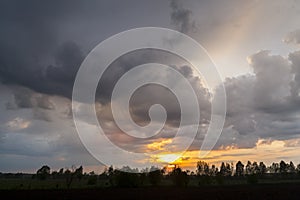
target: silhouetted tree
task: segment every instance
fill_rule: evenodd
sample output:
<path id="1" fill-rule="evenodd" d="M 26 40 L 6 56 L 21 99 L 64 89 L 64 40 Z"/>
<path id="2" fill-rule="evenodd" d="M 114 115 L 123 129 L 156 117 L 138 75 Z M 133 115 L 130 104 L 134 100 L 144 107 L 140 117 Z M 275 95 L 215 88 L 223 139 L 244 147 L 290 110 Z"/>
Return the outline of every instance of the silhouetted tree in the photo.
<path id="1" fill-rule="evenodd" d="M 286 174 L 287 173 L 288 165 L 289 164 L 286 164 L 282 159 L 279 165 L 279 172 L 282 174 Z"/>
<path id="2" fill-rule="evenodd" d="M 161 182 L 163 175 L 163 171 L 158 168 L 152 167 L 151 168 L 149 174 L 148 172 L 149 181 L 151 184 L 152 185 L 156 186 Z"/>
<path id="3" fill-rule="evenodd" d="M 257 162 L 255 160 L 252 164 L 251 168 L 252 174 L 259 174 L 259 166 Z"/>
<path id="4" fill-rule="evenodd" d="M 82 179 L 83 175 L 83 167 L 81 166 L 75 170 L 74 174 L 76 177 L 76 179 L 77 177 L 79 181 Z"/>
<path id="5" fill-rule="evenodd" d="M 80 181 L 84 176 L 89 185 L 95 185 L 99 179 L 103 180 L 106 186 L 129 187 L 136 187 L 144 185 L 145 181 L 156 187 L 164 179 L 172 181 L 175 186 L 187 186 L 190 177 L 200 185 L 218 184 L 229 183 L 229 184 L 242 181 L 242 182 L 246 181 L 250 184 L 255 184 L 260 181 L 265 182 L 273 179 L 272 177 L 286 180 L 299 178 L 300 174 L 294 174 L 296 173 L 300 173 L 300 163 L 296 167 L 292 161 L 288 162 L 282 160 L 278 163 L 273 163 L 268 167 L 262 162 L 255 162 L 248 161 L 246 166 L 239 160 L 235 165 L 235 172 L 233 163 L 222 162 L 219 171 L 214 164 L 210 168 L 208 163 L 201 161 L 197 161 L 197 169 L 196 173 L 188 170 L 184 171 L 176 165 L 171 172 L 165 175 L 165 171 L 156 167 L 146 168 L 140 171 L 144 173 L 139 173 L 138 169 L 132 169 L 128 166 L 124 166 L 121 170 L 115 170 L 112 165 L 99 176 L 93 172 L 83 175 L 83 167 L 81 166 L 76 169 L 73 165 L 71 169 L 64 170 L 62 167 L 59 171 L 53 171 L 51 175 L 53 179 L 61 178 L 66 180 L 67 189 L 69 188 L 73 180 L 77 179 Z M 32 177 L 32 179 L 36 177 L 43 180 L 50 176 L 50 167 L 44 164 Z M 16 174 L 0 174 L 0 177 L 9 176 L 16 178 L 23 178 L 22 173 Z M 238 178 L 230 178 L 233 174 L 236 176 L 241 176 Z M 282 174 L 286 174 L 286 176 L 282 176 Z M 167 169 L 165 166 L 163 169 Z M 267 173 L 267 175 L 261 176 Z M 56 187 L 58 189 L 58 183 Z"/>
<path id="6" fill-rule="evenodd" d="M 57 179 L 59 177 L 59 173 L 56 171 L 52 171 L 51 176 L 53 179 Z"/>
<path id="7" fill-rule="evenodd" d="M 180 187 L 185 186 L 187 186 L 189 179 L 188 181 L 188 176 L 186 172 L 184 171 L 182 171 L 182 169 L 178 167 L 176 167 L 170 174 L 170 176 L 174 184 L 175 185 Z"/>
<path id="8" fill-rule="evenodd" d="M 198 161 L 197 164 L 197 175 L 209 175 L 209 164 L 203 161 Z"/>
<path id="9" fill-rule="evenodd" d="M 66 182 L 67 188 L 70 188 L 70 186 L 73 180 L 73 175 L 71 171 L 72 170 L 66 169 L 64 173 L 64 175 Z"/>
<path id="10" fill-rule="evenodd" d="M 293 162 L 291 160 L 288 166 L 288 173 L 295 173 L 296 172 L 296 168 Z"/>
<path id="11" fill-rule="evenodd" d="M 217 169 L 215 165 L 212 165 L 211 169 L 210 170 L 210 174 L 209 172 L 210 176 L 216 176 L 218 172 L 218 167 Z"/>
<path id="12" fill-rule="evenodd" d="M 240 176 L 244 175 L 244 166 L 241 161 L 238 161 L 236 164 L 236 174 L 235 172 L 236 176 Z"/>
<path id="13" fill-rule="evenodd" d="M 225 176 L 226 174 L 226 167 L 224 162 L 222 162 L 220 168 L 220 175 Z"/>
<path id="14" fill-rule="evenodd" d="M 296 168 L 296 172 L 299 173 L 300 173 L 300 164 L 298 164 Z"/>
<path id="15" fill-rule="evenodd" d="M 262 175 L 266 173 L 267 172 L 267 168 L 265 164 L 262 162 L 260 162 L 259 165 L 259 174 Z"/>
<path id="16" fill-rule="evenodd" d="M 126 172 L 117 170 L 114 171 L 115 183 L 117 187 L 138 187 L 140 185 L 139 178 L 139 174 L 137 173 Z"/>
<path id="17" fill-rule="evenodd" d="M 78 178 L 78 180 L 81 180 L 83 176 L 83 168 L 81 165 L 80 167 L 76 169 L 75 166 L 72 166 L 71 169 L 72 170 L 68 169 L 67 169 L 63 172 L 63 168 L 62 170 L 61 168 L 59 173 L 63 173 L 64 179 L 65 177 L 67 188 L 70 188 L 72 181 L 73 183 L 74 178 Z"/>
<path id="18" fill-rule="evenodd" d="M 272 164 L 269 168 L 269 172 L 272 173 L 279 173 L 280 172 L 280 168 L 278 163 L 272 163 Z"/>
<path id="19" fill-rule="evenodd" d="M 89 172 L 87 184 L 90 185 L 96 185 L 97 183 L 97 176 L 94 171 L 90 171 L 92 172 Z M 74 174 L 75 176 L 75 171 Z"/>
<path id="20" fill-rule="evenodd" d="M 62 167 L 58 172 L 59 175 L 63 175 L 64 171 L 64 169 Z"/>
<path id="21" fill-rule="evenodd" d="M 110 186 L 115 186 L 115 181 L 114 178 L 115 180 L 114 173 L 115 172 L 114 169 L 112 165 L 108 168 L 107 173 L 107 175 L 109 180 Z"/>
<path id="22" fill-rule="evenodd" d="M 113 166 L 110 166 L 107 173 L 109 180 L 111 186 L 122 187 L 135 187 L 139 186 L 141 182 L 140 175 L 138 169 L 132 169 L 128 166 L 125 166 L 120 169 L 121 170 L 115 169 L 113 169 Z"/>
<path id="23" fill-rule="evenodd" d="M 246 174 L 248 175 L 252 174 L 252 163 L 249 161 L 248 161 L 246 167 L 245 171 L 246 169 Z"/>
<path id="24" fill-rule="evenodd" d="M 220 175 L 225 176 L 231 176 L 233 172 L 233 168 L 232 165 L 231 165 L 228 163 L 225 164 L 223 161 L 221 164 L 220 171 Z"/>
<path id="25" fill-rule="evenodd" d="M 36 172 L 38 178 L 42 180 L 45 180 L 48 176 L 49 178 L 50 172 L 50 167 L 46 165 L 42 166 L 38 171 L 37 169 L 37 174 Z"/>

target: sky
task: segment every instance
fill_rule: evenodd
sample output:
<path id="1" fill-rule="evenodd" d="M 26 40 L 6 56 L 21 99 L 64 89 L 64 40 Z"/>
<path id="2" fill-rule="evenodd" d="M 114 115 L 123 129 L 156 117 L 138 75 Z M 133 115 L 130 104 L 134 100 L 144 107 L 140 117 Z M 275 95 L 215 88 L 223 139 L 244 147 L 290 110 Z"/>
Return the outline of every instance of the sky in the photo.
<path id="1" fill-rule="evenodd" d="M 105 166 L 91 155 L 81 141 L 74 124 L 72 110 L 72 91 L 75 78 L 81 64 L 88 54 L 101 42 L 113 35 L 130 29 L 144 27 L 160 27 L 172 29 L 188 35 L 204 47 L 219 71 L 226 92 L 227 102 L 227 109 L 224 127 L 221 136 L 211 152 L 203 159 L 210 163 L 246 161 L 250 160 L 263 161 L 268 164 L 282 160 L 300 163 L 300 83 L 300 2 L 293 0 L 260 0 L 243 1 L 233 0 L 187 1 L 133 0 L 117 1 L 113 0 L 89 1 L 77 0 L 47 1 L 27 0 L 29 1 L 2 0 L 0 6 L 0 172 L 35 172 L 40 166 L 47 164 L 54 170 L 82 165 L 86 171 L 92 170 L 100 172 Z M 96 93 L 95 104 L 98 120 L 110 141 L 119 147 L 128 151 L 137 152 L 159 151 L 158 155 L 147 157 L 147 165 L 167 165 L 179 152 L 178 148 L 182 138 L 174 138 L 181 121 L 179 103 L 172 91 L 157 85 L 147 85 L 136 90 L 130 101 L 130 108 L 133 121 L 142 126 L 150 122 L 148 112 L 151 105 L 159 103 L 166 109 L 167 119 L 164 127 L 158 135 L 143 140 L 127 136 L 115 123 L 111 109 L 111 101 L 112 91 L 118 80 L 124 74 L 140 64 L 157 62 L 169 65 L 178 71 L 189 81 L 197 96 L 201 115 L 198 132 L 192 144 L 176 163 L 184 167 L 194 169 L 198 160 L 199 151 L 210 123 L 212 95 L 218 96 L 218 84 L 213 89 L 206 86 L 203 79 L 196 74 L 188 62 L 170 53 L 152 49 L 145 49 L 128 53 L 117 58 L 104 73 Z M 145 78 L 152 75 L 175 85 L 178 81 L 170 77 L 168 73 L 162 74 L 155 70 L 149 71 L 145 70 L 140 76 Z M 121 165 L 128 159 L 119 157 L 107 147 L 107 155 Z M 84 120 L 87 132 L 94 130 L 96 126 L 87 114 Z M 144 160 L 136 160 L 131 162 L 138 165 Z M 171 150 L 165 147 L 171 143 Z M 79 107 L 80 111 L 85 111 L 84 107 Z"/>

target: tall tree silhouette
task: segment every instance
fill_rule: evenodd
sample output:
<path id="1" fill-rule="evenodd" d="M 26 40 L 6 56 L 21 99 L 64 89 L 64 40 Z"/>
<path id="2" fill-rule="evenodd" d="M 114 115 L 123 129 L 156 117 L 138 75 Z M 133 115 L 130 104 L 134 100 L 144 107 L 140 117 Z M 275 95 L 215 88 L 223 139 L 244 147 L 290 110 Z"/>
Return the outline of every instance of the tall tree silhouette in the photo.
<path id="1" fill-rule="evenodd" d="M 236 171 L 235 175 L 237 176 L 241 176 L 244 175 L 244 166 L 242 162 L 240 161 L 239 160 L 236 164 Z"/>

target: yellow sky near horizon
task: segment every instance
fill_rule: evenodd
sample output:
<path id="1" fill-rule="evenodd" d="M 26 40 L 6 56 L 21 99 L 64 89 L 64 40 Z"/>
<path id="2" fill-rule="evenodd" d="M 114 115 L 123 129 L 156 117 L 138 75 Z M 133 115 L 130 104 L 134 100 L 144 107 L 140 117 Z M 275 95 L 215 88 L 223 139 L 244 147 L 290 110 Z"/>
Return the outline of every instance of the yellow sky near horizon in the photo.
<path id="1" fill-rule="evenodd" d="M 200 150 L 189 150 L 184 153 L 180 158 L 174 161 L 182 152 L 173 152 L 171 153 L 163 152 L 159 154 L 151 157 L 154 166 L 159 166 L 164 167 L 176 165 L 186 170 L 196 171 L 197 162 L 201 160 L 207 162 L 210 166 L 214 165 L 219 169 L 222 162 L 232 163 L 235 165 L 239 161 L 245 164 L 249 161 L 264 162 L 268 166 L 275 162 L 279 163 L 283 159 L 286 163 L 291 161 L 296 165 L 300 164 L 300 158 L 299 154 L 300 150 L 300 139 L 283 141 L 277 140 L 270 141 L 268 140 L 260 139 L 253 148 L 237 148 L 233 146 L 229 147 L 223 147 L 222 149 L 214 150 L 210 151 L 204 158 L 199 158 Z M 146 146 L 153 150 L 158 149 L 163 150 L 163 146 L 171 142 L 169 139 L 165 141 L 155 142 Z M 102 173 L 105 168 L 98 165 L 92 165 L 90 166 L 85 166 L 84 169 L 85 172 L 95 171 L 97 173 Z"/>
<path id="2" fill-rule="evenodd" d="M 211 151 L 208 153 L 206 157 L 202 158 L 199 157 L 199 150 L 187 151 L 180 158 L 173 162 L 172 163 L 172 158 L 174 158 L 180 153 L 163 153 L 153 157 L 156 161 L 163 164 L 163 165 L 174 164 L 186 169 L 195 170 L 197 162 L 200 160 L 207 162 L 211 165 L 215 164 L 218 168 L 222 162 L 234 163 L 234 164 L 238 161 L 245 163 L 249 160 L 251 162 L 255 161 L 259 162 L 261 161 L 268 165 L 272 164 L 274 162 L 280 162 L 282 159 L 286 162 L 292 161 L 296 164 L 299 164 L 300 160 L 299 154 L 300 150 L 300 140 L 291 140 L 283 141 L 277 140 L 271 141 L 260 139 L 256 144 L 255 148 L 237 148 L 233 146 Z"/>

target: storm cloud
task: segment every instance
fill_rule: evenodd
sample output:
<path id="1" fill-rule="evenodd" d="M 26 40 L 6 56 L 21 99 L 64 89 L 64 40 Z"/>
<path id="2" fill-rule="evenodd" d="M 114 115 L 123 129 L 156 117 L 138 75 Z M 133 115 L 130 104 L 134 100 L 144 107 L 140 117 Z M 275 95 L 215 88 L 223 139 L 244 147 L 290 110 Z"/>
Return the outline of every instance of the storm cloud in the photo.
<path id="1" fill-rule="evenodd" d="M 35 0 L 23 1 L 0 1 L 0 164 L 0 170 L 20 169 L 24 168 L 33 169 L 43 164 L 48 163 L 56 167 L 65 167 L 85 163 L 99 165 L 84 148 L 77 134 L 72 116 L 71 101 L 72 89 L 76 74 L 83 60 L 96 45 L 107 38 L 119 32 L 138 27 L 155 26 L 175 29 L 192 37 L 203 44 L 215 60 L 223 76 L 227 97 L 227 110 L 225 127 L 215 149 L 224 149 L 228 147 L 245 148 L 253 148 L 261 138 L 267 141 L 281 140 L 292 146 L 292 140 L 300 138 L 299 114 L 300 96 L 300 52 L 298 48 L 300 43 L 299 20 L 299 4 L 293 1 L 281 2 L 265 1 L 261 3 L 254 1 L 244 2 L 231 0 L 224 3 L 217 1 L 142 1 L 138 0 L 122 1 L 39 1 Z M 182 74 L 190 83 L 197 95 L 201 114 L 198 133 L 190 150 L 199 150 L 204 138 L 210 121 L 211 101 L 214 95 L 218 95 L 218 87 L 214 92 L 207 89 L 188 62 L 170 53 L 151 49 L 147 49 L 127 53 L 115 60 L 104 73 L 98 85 L 95 106 L 99 121 L 109 138 L 117 145 L 129 151 L 143 152 L 149 150 L 148 145 L 159 141 L 171 139 L 175 136 L 180 120 L 180 106 L 171 90 L 158 85 L 146 85 L 136 91 L 130 101 L 131 116 L 137 124 L 144 125 L 150 122 L 149 107 L 158 103 L 166 108 L 168 116 L 167 122 L 161 133 L 146 140 L 136 139 L 125 134 L 115 124 L 111 111 L 111 97 L 113 88 L 122 75 L 137 66 L 145 63 L 156 62 L 170 66 Z M 174 80 L 167 74 L 152 73 L 175 85 L 178 80 Z M 97 125 L 89 123 L 91 116 L 84 116 L 87 127 L 92 130 Z M 173 145 L 180 144 L 182 138 L 177 138 Z"/>

